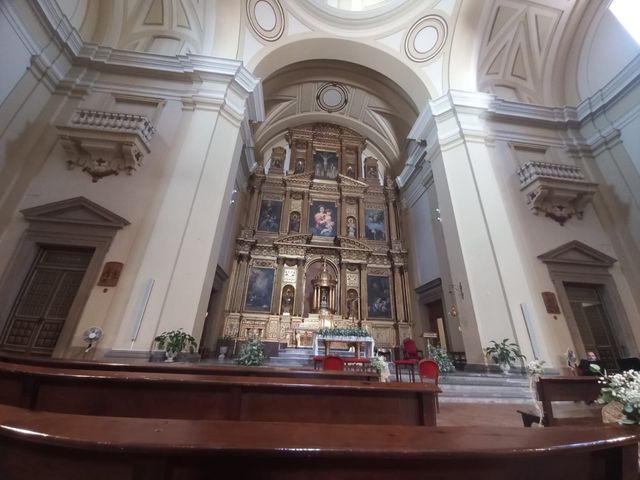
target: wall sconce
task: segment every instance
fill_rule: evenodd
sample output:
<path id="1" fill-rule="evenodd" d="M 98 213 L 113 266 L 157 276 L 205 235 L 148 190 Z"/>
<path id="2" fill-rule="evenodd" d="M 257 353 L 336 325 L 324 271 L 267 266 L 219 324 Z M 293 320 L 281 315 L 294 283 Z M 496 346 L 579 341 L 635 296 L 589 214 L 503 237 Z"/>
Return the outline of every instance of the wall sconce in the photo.
<path id="1" fill-rule="evenodd" d="M 235 204 L 235 195 L 238 191 L 238 189 L 236 188 L 234 188 L 231 195 L 231 199 L 230 204 Z"/>
<path id="2" fill-rule="evenodd" d="M 436 208 L 435 210 L 437 217 L 436 215 L 436 219 L 439 223 L 440 222 L 442 221 L 441 217 L 441 213 L 439 208 Z"/>

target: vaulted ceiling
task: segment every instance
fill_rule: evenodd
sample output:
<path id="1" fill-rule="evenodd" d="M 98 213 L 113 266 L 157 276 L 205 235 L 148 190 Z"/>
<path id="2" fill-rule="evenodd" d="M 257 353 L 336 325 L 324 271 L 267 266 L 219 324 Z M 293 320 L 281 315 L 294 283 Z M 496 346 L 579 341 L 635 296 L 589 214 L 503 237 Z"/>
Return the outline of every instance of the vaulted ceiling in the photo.
<path id="1" fill-rule="evenodd" d="M 274 137 L 282 138 L 287 128 L 316 121 L 333 123 L 350 128 L 369 139 L 369 146 L 392 171 L 398 173 L 402 167 L 400 163 L 408 134 L 419 113 L 399 87 L 377 72 L 345 62 L 329 61 L 307 61 L 288 66 L 265 80 L 263 86 L 267 118 L 255 131 L 256 148 L 260 151 L 266 148 Z"/>

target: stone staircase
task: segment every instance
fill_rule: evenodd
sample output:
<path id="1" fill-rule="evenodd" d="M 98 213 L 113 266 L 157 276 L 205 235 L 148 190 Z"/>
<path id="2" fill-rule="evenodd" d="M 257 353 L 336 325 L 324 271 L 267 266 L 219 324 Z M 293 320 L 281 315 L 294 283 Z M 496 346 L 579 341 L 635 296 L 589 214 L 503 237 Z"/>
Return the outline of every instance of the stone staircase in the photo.
<path id="1" fill-rule="evenodd" d="M 512 373 L 508 375 L 489 373 L 473 373 L 457 371 L 440 377 L 440 387 L 442 391 L 439 398 L 443 402 L 472 403 L 497 403 L 532 404 L 531 395 L 529 388 L 528 377 L 519 373 Z M 297 368 L 312 368 L 313 349 L 308 347 L 281 349 L 277 357 L 270 357 L 268 364 L 274 366 Z M 344 350 L 332 350 L 330 354 L 352 357 L 355 353 Z M 403 373 L 401 381 L 409 381 L 408 373 Z M 391 377 L 395 381 L 395 371 L 390 363 Z"/>

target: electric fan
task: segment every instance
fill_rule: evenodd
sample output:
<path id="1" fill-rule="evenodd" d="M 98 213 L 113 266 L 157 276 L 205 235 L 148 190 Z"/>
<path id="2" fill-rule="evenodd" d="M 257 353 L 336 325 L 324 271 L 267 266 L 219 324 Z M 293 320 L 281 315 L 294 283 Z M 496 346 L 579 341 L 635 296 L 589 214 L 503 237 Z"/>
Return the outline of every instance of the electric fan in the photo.
<path id="1" fill-rule="evenodd" d="M 92 348 L 94 344 L 98 342 L 102 335 L 102 329 L 98 327 L 91 327 L 84 331 L 83 336 L 83 340 L 88 343 L 88 345 L 84 352 L 88 352 Z"/>

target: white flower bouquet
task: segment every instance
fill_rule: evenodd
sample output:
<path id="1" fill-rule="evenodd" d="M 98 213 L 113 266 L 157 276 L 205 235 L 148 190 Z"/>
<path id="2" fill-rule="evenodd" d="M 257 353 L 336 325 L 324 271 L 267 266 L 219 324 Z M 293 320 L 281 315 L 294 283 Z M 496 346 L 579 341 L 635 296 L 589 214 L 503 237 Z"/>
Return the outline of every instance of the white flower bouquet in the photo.
<path id="1" fill-rule="evenodd" d="M 629 370 L 618 374 L 608 375 L 605 371 L 600 377 L 600 383 L 604 385 L 601 391 L 597 402 L 601 404 L 614 406 L 620 413 L 617 423 L 626 424 L 640 424 L 640 371 Z M 600 368 L 596 365 L 589 367 L 596 372 L 600 372 Z"/>

